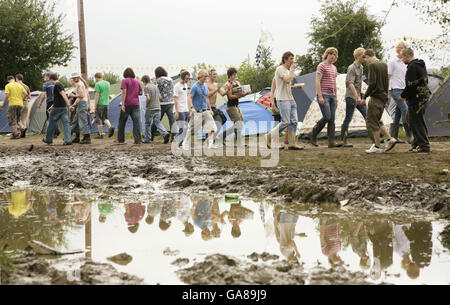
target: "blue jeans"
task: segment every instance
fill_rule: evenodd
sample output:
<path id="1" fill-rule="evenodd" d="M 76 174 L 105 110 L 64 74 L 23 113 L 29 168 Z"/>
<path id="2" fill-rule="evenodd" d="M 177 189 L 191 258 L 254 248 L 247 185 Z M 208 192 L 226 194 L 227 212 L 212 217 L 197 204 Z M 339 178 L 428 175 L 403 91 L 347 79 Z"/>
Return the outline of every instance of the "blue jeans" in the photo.
<path id="1" fill-rule="evenodd" d="M 80 101 L 77 106 L 75 114 L 73 118 L 73 122 L 74 122 L 71 126 L 71 132 L 75 132 L 75 131 L 78 127 L 82 135 L 90 134 L 90 128 L 88 120 L 88 102 L 86 101 Z"/>
<path id="2" fill-rule="evenodd" d="M 177 133 L 172 130 L 172 127 L 175 121 L 174 116 L 174 104 L 170 104 L 166 105 L 161 105 L 161 116 L 160 120 L 162 120 L 165 114 L 166 115 L 167 115 L 169 122 L 171 133 L 175 134 Z"/>
<path id="3" fill-rule="evenodd" d="M 355 109 L 355 108 L 358 109 L 362 116 L 366 119 L 367 110 L 367 106 L 365 105 L 357 105 L 356 101 L 352 98 L 348 97 L 346 99 L 346 115 L 344 121 L 342 125 L 345 126 L 349 126 L 351 122 Z"/>
<path id="4" fill-rule="evenodd" d="M 124 143 L 125 141 L 125 127 L 129 116 L 131 116 L 133 123 L 133 132 L 134 140 L 136 144 L 141 142 L 141 136 L 140 132 L 141 128 L 140 123 L 140 106 L 125 106 L 125 112 L 121 111 L 120 113 L 118 129 L 118 142 L 120 143 Z"/>
<path id="5" fill-rule="evenodd" d="M 280 111 L 281 117 L 281 122 L 274 128 L 279 128 L 280 132 L 281 131 L 287 127 L 289 132 L 296 132 L 298 123 L 297 105 L 295 101 L 293 100 L 288 100 L 286 101 L 278 101 L 278 106 Z"/>
<path id="6" fill-rule="evenodd" d="M 61 120 L 64 127 L 64 143 L 66 144 L 72 142 L 71 127 L 68 118 L 68 111 L 67 107 L 57 107 L 52 109 L 49 115 L 48 124 L 45 141 L 50 145 L 53 141 L 53 137 L 55 130 L 58 121 Z"/>
<path id="7" fill-rule="evenodd" d="M 187 116 L 188 118 L 189 112 L 179 112 L 179 116 L 178 119 L 175 124 L 175 129 L 179 130 L 178 131 L 176 138 L 179 143 L 184 139 L 184 131 L 187 131 L 188 127 Z"/>
<path id="8" fill-rule="evenodd" d="M 168 134 L 161 122 L 160 123 L 161 111 L 159 110 L 153 110 L 147 109 L 145 115 L 145 137 L 144 142 L 146 143 L 150 143 L 152 135 L 151 130 L 152 124 L 154 124 L 160 134 L 164 135 Z"/>
<path id="9" fill-rule="evenodd" d="M 335 125 L 335 118 L 337 101 L 335 95 L 323 95 L 324 101 L 324 105 L 319 105 L 321 111 L 323 116 L 321 120 L 319 120 L 318 124 L 319 126 L 323 126 L 322 129 L 327 123 L 329 127 L 334 127 Z M 322 131 L 320 129 L 318 132 Z"/>
<path id="10" fill-rule="evenodd" d="M 397 125 L 401 123 L 404 127 L 406 123 L 406 116 L 408 109 L 408 105 L 407 107 L 406 101 L 400 102 L 399 103 L 399 99 L 403 91 L 402 89 L 392 89 L 390 92 L 391 96 L 394 100 L 397 106 L 395 112 L 395 116 L 393 119 L 393 124 L 397 124 Z"/>

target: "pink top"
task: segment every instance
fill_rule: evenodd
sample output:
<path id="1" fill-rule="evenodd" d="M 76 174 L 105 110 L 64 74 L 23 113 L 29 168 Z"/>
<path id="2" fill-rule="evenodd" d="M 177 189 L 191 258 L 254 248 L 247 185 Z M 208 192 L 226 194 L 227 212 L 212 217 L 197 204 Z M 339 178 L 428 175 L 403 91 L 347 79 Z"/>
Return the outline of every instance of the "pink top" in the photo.
<path id="1" fill-rule="evenodd" d="M 327 95 L 335 95 L 336 93 L 334 88 L 335 86 L 335 81 L 338 75 L 336 65 L 335 67 L 332 63 L 331 65 L 324 61 L 324 62 L 320 63 L 317 68 L 317 73 L 322 75 L 322 78 L 320 83 L 321 87 L 321 93 Z"/>
<path id="2" fill-rule="evenodd" d="M 123 78 L 121 85 L 121 89 L 126 89 L 127 93 L 125 101 L 125 106 L 138 106 L 140 105 L 139 100 L 139 92 L 143 90 L 140 84 L 136 79 L 130 78 L 125 78 L 124 80 Z"/>
<path id="3" fill-rule="evenodd" d="M 129 207 L 127 208 L 128 212 L 125 213 L 125 218 L 127 223 L 131 225 L 137 224 L 138 223 L 143 219 L 145 212 L 145 207 L 142 205 L 138 203 L 131 203 L 126 205 Z"/>

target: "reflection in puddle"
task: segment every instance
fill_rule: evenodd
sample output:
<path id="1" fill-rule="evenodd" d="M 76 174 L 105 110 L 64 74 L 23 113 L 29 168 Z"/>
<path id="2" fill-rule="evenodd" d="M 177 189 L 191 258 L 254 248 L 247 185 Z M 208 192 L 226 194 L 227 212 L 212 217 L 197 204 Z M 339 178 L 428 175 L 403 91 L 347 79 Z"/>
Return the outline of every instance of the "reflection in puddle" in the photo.
<path id="1" fill-rule="evenodd" d="M 174 273 L 177 267 L 171 264 L 177 259 L 186 258 L 184 264 L 198 262 L 206 255 L 218 253 L 245 259 L 249 254 L 266 252 L 277 255 L 284 259 L 301 262 L 306 270 L 320 264 L 327 267 L 342 266 L 351 271 L 363 271 L 376 283 L 384 282 L 402 284 L 448 284 L 450 277 L 450 256 L 437 237 L 445 224 L 438 222 L 421 220 L 426 218 L 419 214 L 396 216 L 362 212 L 344 212 L 336 207 L 324 207 L 302 206 L 294 210 L 266 202 L 240 201 L 231 201 L 199 195 L 170 194 L 165 197 L 131 198 L 101 194 L 91 195 L 52 191 L 41 192 L 24 190 L 0 193 L 0 245 L 8 244 L 7 250 L 24 250 L 29 240 L 37 240 L 63 252 L 75 249 L 87 249 L 84 255 L 100 262 L 112 262 L 118 270 L 142 277 L 149 284 L 176 284 L 181 283 Z"/>

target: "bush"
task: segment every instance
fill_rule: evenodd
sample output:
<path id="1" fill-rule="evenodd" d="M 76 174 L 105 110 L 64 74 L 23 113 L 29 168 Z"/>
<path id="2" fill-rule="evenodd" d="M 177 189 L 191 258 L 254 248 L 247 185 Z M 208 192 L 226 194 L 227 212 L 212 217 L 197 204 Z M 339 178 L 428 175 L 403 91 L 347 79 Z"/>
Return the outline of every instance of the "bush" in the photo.
<path id="1" fill-rule="evenodd" d="M 119 82 L 120 78 L 120 77 L 112 72 L 106 72 L 105 74 L 104 72 L 103 78 L 104 80 L 109 82 L 112 86 L 113 85 Z"/>

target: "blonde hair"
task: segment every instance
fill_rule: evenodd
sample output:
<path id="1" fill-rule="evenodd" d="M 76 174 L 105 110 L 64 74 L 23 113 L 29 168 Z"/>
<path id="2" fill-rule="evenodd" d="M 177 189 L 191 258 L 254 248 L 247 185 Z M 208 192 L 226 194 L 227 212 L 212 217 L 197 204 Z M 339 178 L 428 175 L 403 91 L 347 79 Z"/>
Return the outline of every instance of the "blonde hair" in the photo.
<path id="1" fill-rule="evenodd" d="M 365 49 L 361 47 L 356 49 L 355 49 L 353 54 L 355 59 L 360 56 L 363 55 L 364 55 L 365 51 Z"/>
<path id="2" fill-rule="evenodd" d="M 414 56 L 414 51 L 410 48 L 405 48 L 407 49 L 403 49 L 402 54 L 402 55 L 407 56 Z"/>
<path id="3" fill-rule="evenodd" d="M 334 47 L 329 47 L 331 48 L 327 48 L 327 49 L 323 55 L 323 57 L 322 57 L 324 61 L 326 60 L 329 54 L 335 54 L 336 56 L 336 62 L 338 58 L 338 50 Z"/>
<path id="4" fill-rule="evenodd" d="M 396 50 L 400 50 L 409 48 L 408 47 L 408 44 L 406 42 L 403 41 L 399 42 L 396 46 Z"/>
<path id="5" fill-rule="evenodd" d="M 197 75 L 197 79 L 199 79 L 205 76 L 208 76 L 209 75 L 207 71 L 203 69 L 202 69 L 198 71 Z"/>

